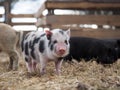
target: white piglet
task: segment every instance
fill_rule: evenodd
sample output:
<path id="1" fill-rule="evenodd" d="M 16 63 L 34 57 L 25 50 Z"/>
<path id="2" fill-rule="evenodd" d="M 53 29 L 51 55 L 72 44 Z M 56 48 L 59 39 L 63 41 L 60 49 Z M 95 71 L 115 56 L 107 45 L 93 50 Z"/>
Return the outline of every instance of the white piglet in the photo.
<path id="1" fill-rule="evenodd" d="M 42 76 L 46 71 L 46 66 L 48 61 L 53 61 L 55 62 L 56 74 L 60 75 L 61 70 L 62 58 L 69 54 L 69 50 L 70 46 L 69 42 L 70 34 L 70 30 L 64 31 L 66 30 L 58 29 L 53 29 L 55 30 L 47 31 L 37 31 L 31 32 L 25 35 L 22 41 L 21 45 L 23 54 L 25 58 L 26 64 L 28 69 L 28 73 L 29 72 L 31 73 L 36 71 L 36 67 L 37 63 L 41 62 L 40 63 L 40 67 L 41 65 L 40 72 Z"/>

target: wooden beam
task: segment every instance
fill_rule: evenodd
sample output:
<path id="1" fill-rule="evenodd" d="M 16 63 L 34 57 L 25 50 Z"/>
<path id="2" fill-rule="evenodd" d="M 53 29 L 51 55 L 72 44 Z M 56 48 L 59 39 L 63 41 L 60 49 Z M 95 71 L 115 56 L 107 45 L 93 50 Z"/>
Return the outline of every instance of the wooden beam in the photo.
<path id="1" fill-rule="evenodd" d="M 73 2 L 63 2 L 65 1 L 61 2 L 47 1 L 46 4 L 46 8 L 49 9 L 107 9 L 120 8 L 120 3 L 102 3 L 88 2 L 80 2 L 82 1 L 78 2 L 79 1 Z"/>
<path id="2" fill-rule="evenodd" d="M 120 38 L 120 30 L 90 30 L 86 31 L 78 30 L 71 30 L 71 36 L 79 36 L 86 37 L 99 38 Z"/>
<path id="3" fill-rule="evenodd" d="M 9 15 L 11 11 L 11 0 L 7 0 L 9 1 L 5 0 L 4 4 L 5 12 L 5 23 L 10 24 L 11 22 L 11 17 L 10 19 Z"/>
<path id="4" fill-rule="evenodd" d="M 45 25 L 43 24 L 50 25 L 56 25 L 54 24 L 61 25 L 76 24 L 90 24 L 105 25 L 114 25 L 112 26 L 116 25 L 114 26 L 120 26 L 120 15 L 82 15 L 84 16 L 76 15 L 50 15 L 48 16 L 47 16 L 41 19 L 41 23 L 38 25 Z"/>
<path id="5" fill-rule="evenodd" d="M 92 2 L 97 2 L 100 3 L 98 2 L 110 3 L 110 2 L 115 3 L 120 2 L 119 0 L 46 0 L 48 1 L 61 2 L 81 2 L 85 1 Z"/>
<path id="6" fill-rule="evenodd" d="M 9 24 L 13 26 L 14 25 L 35 25 L 35 23 L 31 22 L 23 23 L 25 22 L 20 22 L 18 23 L 11 23 Z"/>
<path id="7" fill-rule="evenodd" d="M 45 3 L 43 3 L 37 12 L 36 14 L 35 12 L 35 17 L 38 18 L 43 17 L 42 12 L 43 14 L 43 12 L 46 8 Z"/>
<path id="8" fill-rule="evenodd" d="M 9 17 L 12 18 L 34 18 L 34 14 L 9 14 Z"/>
<path id="9" fill-rule="evenodd" d="M 77 27 L 66 26 L 60 25 L 54 24 L 56 25 L 52 25 L 51 28 L 52 29 L 58 28 L 65 29 L 66 30 L 70 28 L 72 30 L 83 30 L 81 28 L 76 26 Z"/>

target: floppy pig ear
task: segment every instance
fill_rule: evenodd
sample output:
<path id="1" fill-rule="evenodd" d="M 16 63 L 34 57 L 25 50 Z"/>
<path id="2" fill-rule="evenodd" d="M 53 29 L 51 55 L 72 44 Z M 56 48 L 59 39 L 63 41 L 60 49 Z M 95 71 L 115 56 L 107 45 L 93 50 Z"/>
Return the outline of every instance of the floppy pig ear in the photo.
<path id="1" fill-rule="evenodd" d="M 50 41 L 52 34 L 52 32 L 48 30 L 45 31 L 48 41 L 49 39 Z"/>

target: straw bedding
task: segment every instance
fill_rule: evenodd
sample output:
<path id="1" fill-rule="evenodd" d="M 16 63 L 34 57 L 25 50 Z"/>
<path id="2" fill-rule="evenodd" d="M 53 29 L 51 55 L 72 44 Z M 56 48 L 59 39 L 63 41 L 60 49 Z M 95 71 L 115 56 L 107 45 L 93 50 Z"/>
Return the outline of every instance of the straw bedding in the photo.
<path id="1" fill-rule="evenodd" d="M 37 73 L 34 75 L 29 75 L 27 72 L 26 66 L 24 60 L 20 59 L 19 64 L 19 70 L 17 71 L 7 71 L 7 69 L 9 58 L 4 54 L 0 54 L 0 90 L 120 90 L 120 60 L 119 60 L 115 63 L 111 65 L 107 65 L 105 66 L 98 64 L 94 61 L 90 62 L 84 62 L 84 60 L 78 63 L 79 62 L 74 61 L 73 63 L 63 62 L 62 67 L 62 71 L 61 76 L 59 76 L 55 75 L 54 70 L 55 69 L 54 64 L 53 62 L 48 63 L 47 69 L 47 73 L 45 75 L 41 76 Z"/>

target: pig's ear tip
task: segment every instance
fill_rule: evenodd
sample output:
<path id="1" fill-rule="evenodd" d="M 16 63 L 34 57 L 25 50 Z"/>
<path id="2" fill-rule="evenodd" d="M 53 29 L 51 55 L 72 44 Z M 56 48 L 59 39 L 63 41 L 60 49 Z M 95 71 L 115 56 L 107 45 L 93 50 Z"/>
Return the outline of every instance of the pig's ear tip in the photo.
<path id="1" fill-rule="evenodd" d="M 45 32 L 47 35 L 51 35 L 53 33 L 49 30 L 45 30 Z"/>
<path id="2" fill-rule="evenodd" d="M 70 29 L 70 27 L 66 32 L 70 37 L 70 32 L 71 34 Z"/>
<path id="3" fill-rule="evenodd" d="M 50 31 L 47 29 L 48 30 L 43 30 L 46 32 Z"/>

